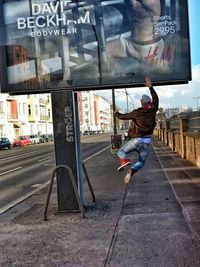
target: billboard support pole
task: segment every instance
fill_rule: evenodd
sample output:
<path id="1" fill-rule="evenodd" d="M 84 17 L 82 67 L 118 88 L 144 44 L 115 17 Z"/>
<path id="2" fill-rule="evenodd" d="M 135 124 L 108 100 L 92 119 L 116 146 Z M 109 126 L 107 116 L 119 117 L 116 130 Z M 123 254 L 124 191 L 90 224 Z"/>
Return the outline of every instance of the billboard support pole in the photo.
<path id="1" fill-rule="evenodd" d="M 116 119 L 115 114 L 114 116 L 115 109 L 116 111 L 115 98 L 115 93 L 113 88 L 112 90 L 112 99 L 113 113 L 113 126 L 114 134 L 117 134 Z"/>
<path id="2" fill-rule="evenodd" d="M 69 167 L 72 171 L 79 194 L 81 202 L 83 204 L 83 186 L 82 169 L 82 165 L 80 149 L 80 140 L 79 119 L 77 119 L 77 113 L 78 107 L 76 94 L 71 91 L 66 90 L 62 91 L 51 92 L 52 102 L 53 122 L 56 165 L 64 165 Z M 57 173 L 57 187 L 58 207 L 58 211 L 61 212 L 79 211 L 79 204 L 73 188 L 69 174 L 64 169 L 60 169 Z"/>

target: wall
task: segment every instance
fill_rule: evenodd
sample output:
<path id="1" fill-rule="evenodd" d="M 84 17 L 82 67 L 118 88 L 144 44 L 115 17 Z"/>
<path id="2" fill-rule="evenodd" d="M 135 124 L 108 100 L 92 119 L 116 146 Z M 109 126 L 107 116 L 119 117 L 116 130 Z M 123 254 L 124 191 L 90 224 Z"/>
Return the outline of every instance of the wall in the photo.
<path id="1" fill-rule="evenodd" d="M 158 136 L 159 140 L 160 140 L 168 146 L 174 151 L 178 153 L 184 158 L 188 160 L 198 167 L 200 167 L 200 125 L 195 124 L 195 129 L 191 128 L 191 121 L 195 121 L 195 117 L 199 122 L 199 114 L 196 114 L 196 118 L 194 114 L 179 114 L 179 123 L 178 123 L 176 128 L 172 127 L 169 126 L 174 124 L 173 123 L 173 119 L 177 120 L 177 116 L 176 118 L 166 119 L 158 122 L 157 124 L 157 128 L 154 133 L 154 134 Z"/>

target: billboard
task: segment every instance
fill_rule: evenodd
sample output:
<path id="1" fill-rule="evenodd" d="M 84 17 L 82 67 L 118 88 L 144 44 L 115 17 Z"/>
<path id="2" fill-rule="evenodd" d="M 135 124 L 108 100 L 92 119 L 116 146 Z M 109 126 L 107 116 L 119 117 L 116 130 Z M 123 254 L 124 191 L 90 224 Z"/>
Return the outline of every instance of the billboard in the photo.
<path id="1" fill-rule="evenodd" d="M 38 93 L 61 89 L 79 90 L 105 88 L 131 87 L 144 85 L 144 76 L 150 76 L 155 83 L 160 84 L 186 82 L 191 81 L 188 11 L 187 0 L 87 0 L 83 1 L 75 0 L 2 0 L 0 6 L 0 12 L 1 82 L 2 92 L 15 93 Z"/>

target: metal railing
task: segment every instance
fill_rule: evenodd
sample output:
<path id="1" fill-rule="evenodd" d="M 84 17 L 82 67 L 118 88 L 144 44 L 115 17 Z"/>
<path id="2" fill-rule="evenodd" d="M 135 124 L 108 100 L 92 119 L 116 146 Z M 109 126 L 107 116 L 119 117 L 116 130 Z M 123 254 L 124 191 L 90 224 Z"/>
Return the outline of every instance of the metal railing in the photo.
<path id="1" fill-rule="evenodd" d="M 77 187 L 74 176 L 70 167 L 66 165 L 57 165 L 53 171 L 52 176 L 50 180 L 49 188 L 47 197 L 44 210 L 44 220 L 47 221 L 47 212 L 50 199 L 50 197 L 52 190 L 54 180 L 56 172 L 60 169 L 62 168 L 66 170 L 69 174 L 70 178 L 73 188 L 81 213 L 82 218 L 85 218 L 85 211 L 83 206 L 81 202 Z M 86 180 L 87 184 L 88 184 L 89 190 L 91 194 L 93 202 L 96 202 L 94 192 L 91 185 L 89 177 L 87 173 L 86 168 L 83 162 L 82 161 L 82 165 Z"/>
<path id="2" fill-rule="evenodd" d="M 182 113 L 175 115 L 169 118 L 163 119 L 160 121 L 159 122 L 162 129 L 166 129 L 174 131 L 175 130 L 180 130 L 180 119 L 183 118 L 186 120 L 187 124 L 187 131 L 192 132 L 200 132 L 200 112 L 198 111 L 199 112 Z"/>
<path id="3" fill-rule="evenodd" d="M 47 197 L 44 210 L 44 220 L 47 221 L 47 213 L 50 197 L 52 190 L 54 180 L 56 172 L 60 169 L 62 168 L 66 170 L 69 174 L 70 178 L 73 188 L 78 204 L 81 212 L 82 218 L 86 217 L 85 216 L 85 212 L 78 193 L 77 187 L 74 176 L 70 167 L 66 165 L 57 165 L 53 171 L 52 176 L 50 180 L 49 188 Z"/>

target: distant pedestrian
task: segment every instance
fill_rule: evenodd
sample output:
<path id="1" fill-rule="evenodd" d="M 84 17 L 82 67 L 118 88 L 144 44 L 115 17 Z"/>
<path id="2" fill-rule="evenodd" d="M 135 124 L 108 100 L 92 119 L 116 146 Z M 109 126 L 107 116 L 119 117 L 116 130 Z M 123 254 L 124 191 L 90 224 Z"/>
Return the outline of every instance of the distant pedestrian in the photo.
<path id="1" fill-rule="evenodd" d="M 151 141 L 151 136 L 156 125 L 156 121 L 155 119 L 158 108 L 159 101 L 158 96 L 154 89 L 152 85 L 151 79 L 146 77 L 145 79 L 146 81 L 145 86 L 149 88 L 152 98 L 152 100 L 150 96 L 143 94 L 141 100 L 141 107 L 137 109 L 131 111 L 130 113 L 122 114 L 118 112 L 115 112 L 115 116 L 119 119 L 126 120 L 132 120 L 131 125 L 128 130 L 128 137 L 131 138 L 128 142 L 124 144 L 118 152 L 118 156 L 120 159 L 120 165 L 118 171 L 122 170 L 126 166 L 131 164 L 128 158 L 128 154 L 134 151 L 138 152 L 139 156 L 138 160 L 128 171 L 124 179 L 124 183 L 128 183 L 133 175 L 144 166 L 146 160 L 149 154 L 149 148 Z"/>

